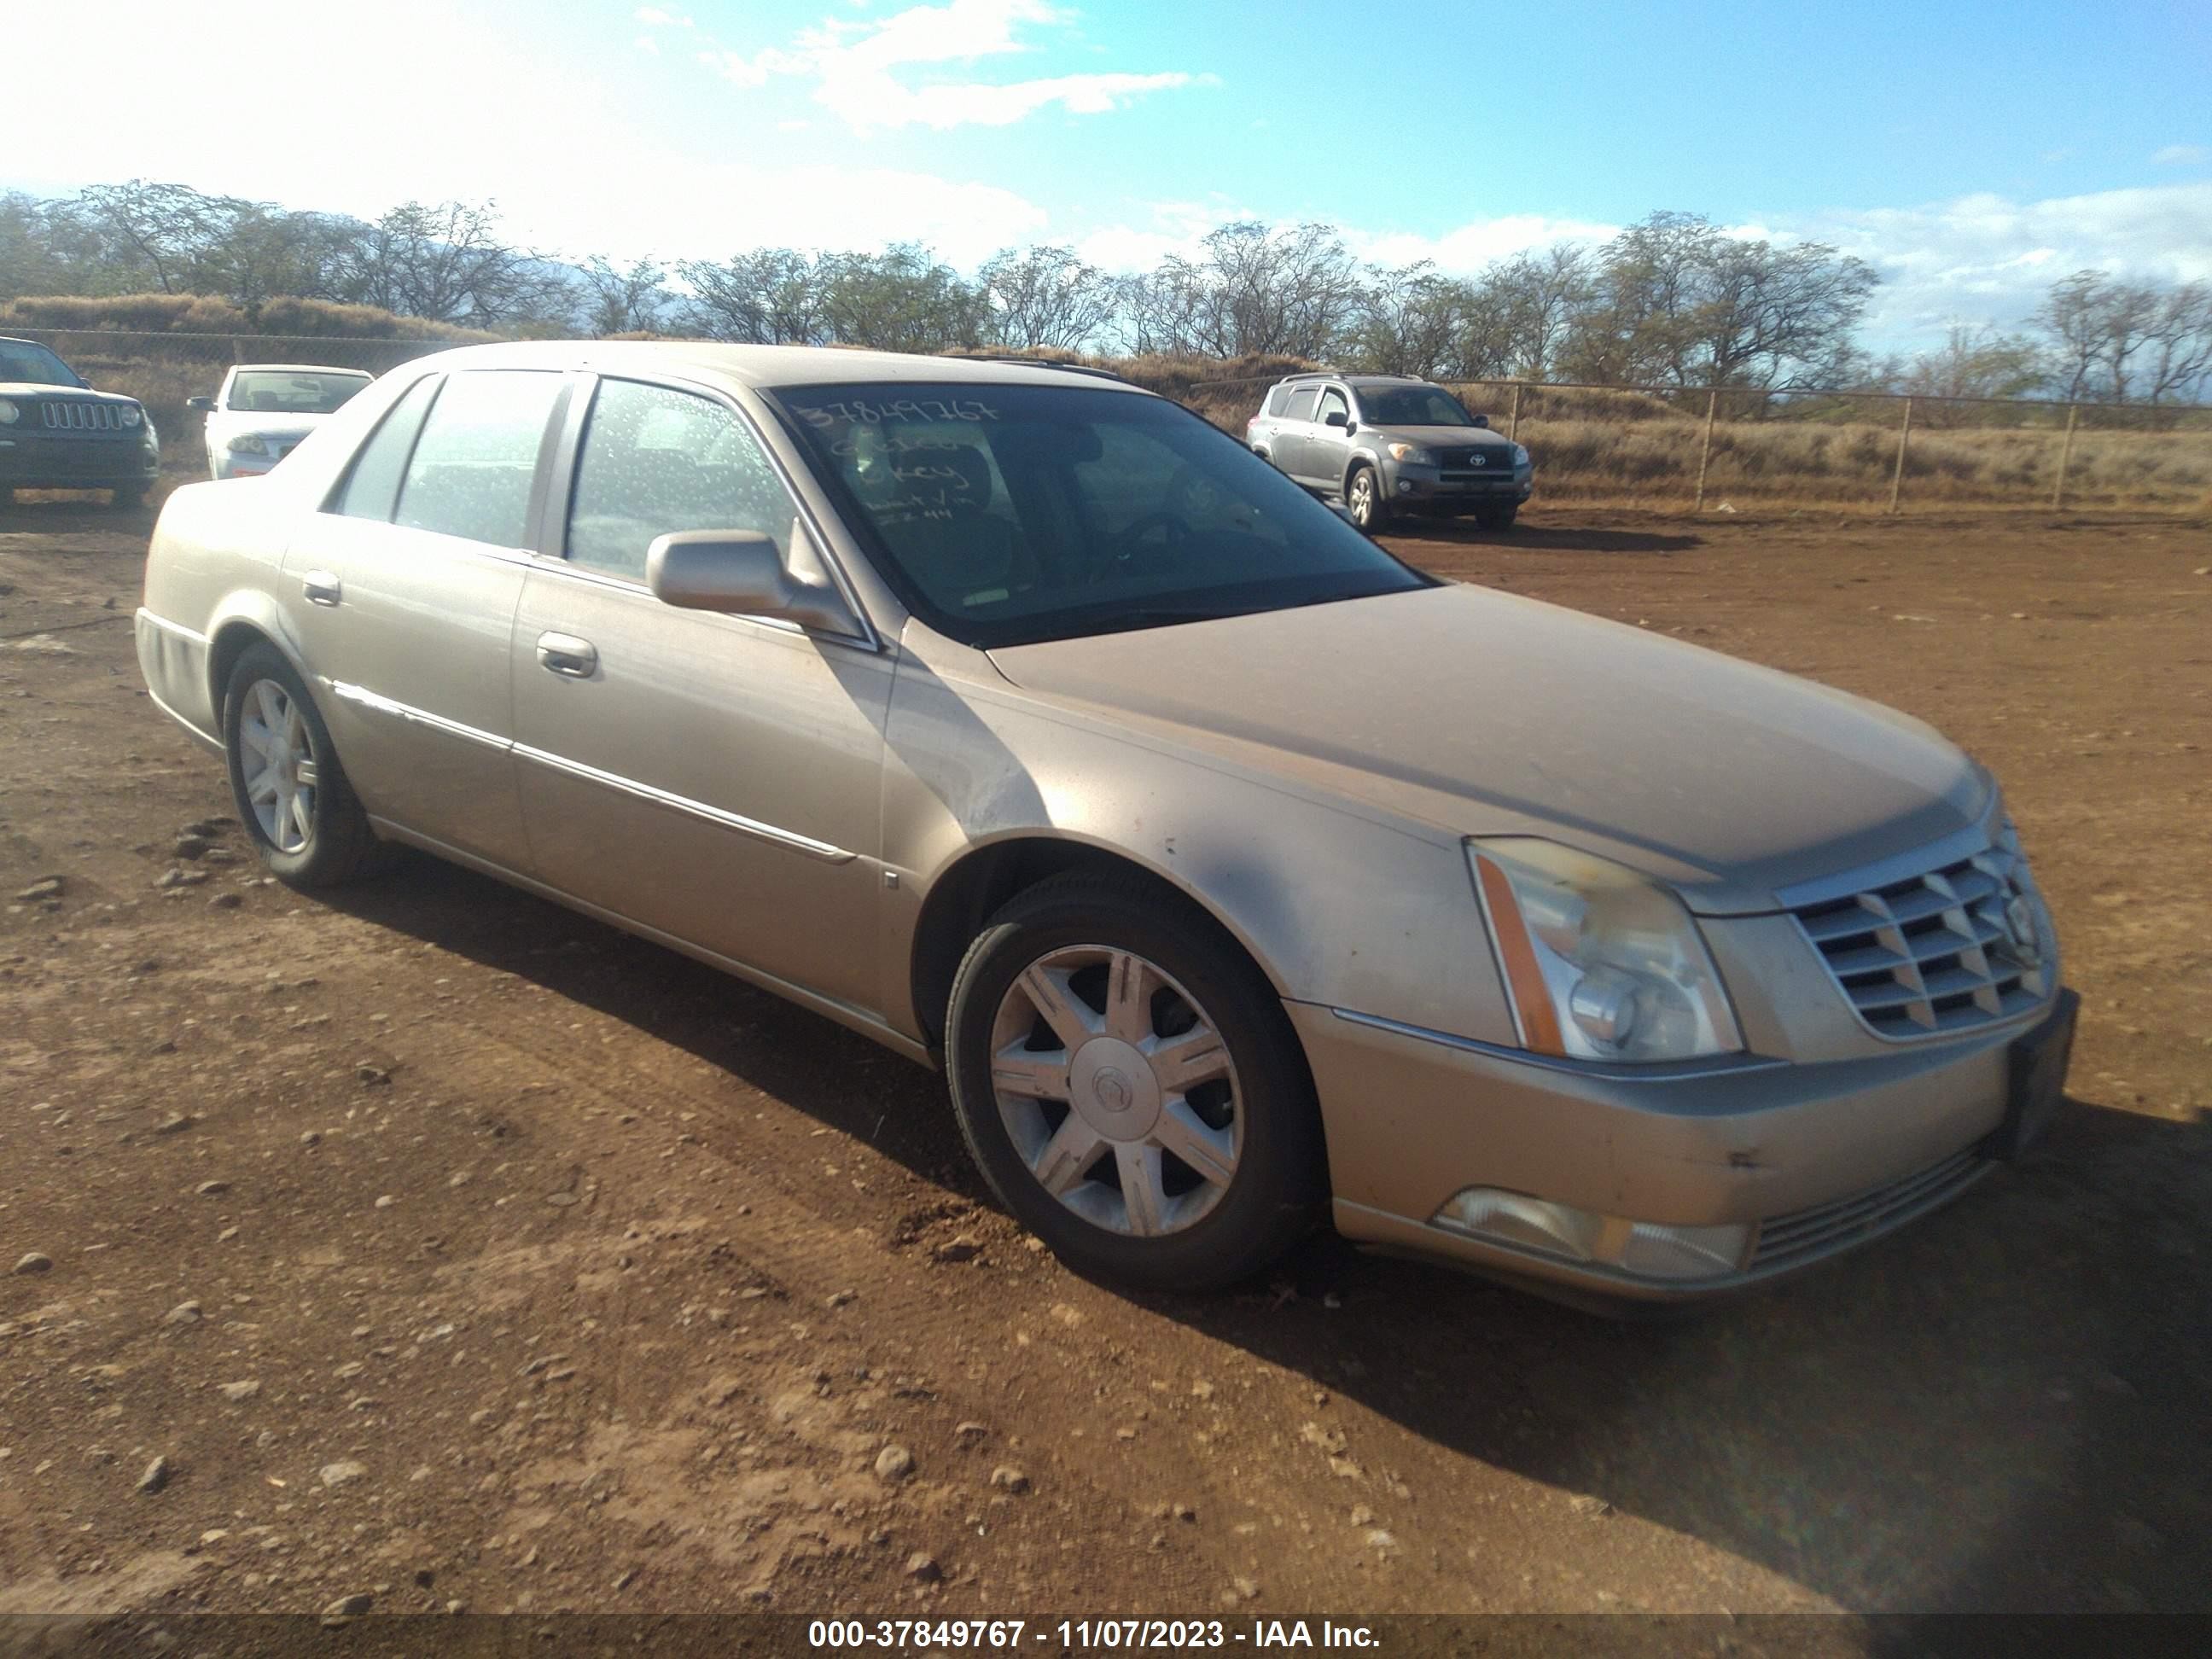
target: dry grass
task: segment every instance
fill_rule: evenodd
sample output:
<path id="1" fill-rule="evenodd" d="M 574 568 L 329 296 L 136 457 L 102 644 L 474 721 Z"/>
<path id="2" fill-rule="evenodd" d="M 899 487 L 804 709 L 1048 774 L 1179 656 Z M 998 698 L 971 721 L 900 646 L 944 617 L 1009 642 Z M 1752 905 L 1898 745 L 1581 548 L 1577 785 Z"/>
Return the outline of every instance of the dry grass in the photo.
<path id="1" fill-rule="evenodd" d="M 238 308 L 221 301 L 155 295 L 99 300 L 30 299 L 0 304 L 0 330 L 82 329 L 55 344 L 95 385 L 140 398 L 163 434 L 165 454 L 197 464 L 198 418 L 185 408 L 186 398 L 214 392 L 226 367 L 244 356 L 301 356 L 380 373 L 442 343 L 489 337 L 360 307 L 278 301 L 261 308 L 262 332 L 317 335 L 313 342 L 258 349 Z M 1535 454 L 1540 503 L 1688 507 L 1694 495 L 1704 422 L 1701 397 L 1683 406 L 1647 393 L 1578 388 L 1524 391 L 1516 434 Z M 1898 440 L 1895 405 L 1869 403 L 1860 421 L 1847 409 L 1822 410 L 1820 419 L 1725 419 L 1716 424 L 1706 490 L 1707 504 L 1886 508 Z M 2027 507 L 2049 505 L 2063 437 L 2049 425 L 2027 426 L 2022 407 L 1962 405 L 1945 410 L 1947 419 L 1984 418 L 1989 424 L 1914 427 L 1902 498 L 1910 506 Z M 2212 505 L 2212 426 L 2167 431 L 2081 428 L 2067 471 L 2069 506 L 2200 514 Z M 1237 436 L 1274 380 L 1314 366 L 1289 356 L 1104 358 L 1041 349 L 1033 357 L 1103 368 L 1180 401 Z M 1514 403 L 1510 386 L 1461 386 L 1464 399 L 1504 430 Z M 394 335 L 435 336 L 433 343 L 410 344 Z M 204 331 L 220 337 L 204 340 L 173 337 Z"/>
<path id="2" fill-rule="evenodd" d="M 1723 422 L 1716 425 L 1706 487 L 1707 502 L 1887 506 L 1899 436 L 1892 426 Z M 1694 496 L 1702 423 L 1524 419 L 1518 434 L 1537 459 L 1540 493 L 1547 501 L 1686 503 Z M 2063 438 L 2051 431 L 1955 428 L 1915 433 L 1908 447 L 1902 498 L 1908 504 L 2008 507 L 2046 506 L 2051 498 Z M 2160 511 L 2202 511 L 2212 485 L 2212 433 L 2078 432 L 2068 468 L 2068 504 Z"/>

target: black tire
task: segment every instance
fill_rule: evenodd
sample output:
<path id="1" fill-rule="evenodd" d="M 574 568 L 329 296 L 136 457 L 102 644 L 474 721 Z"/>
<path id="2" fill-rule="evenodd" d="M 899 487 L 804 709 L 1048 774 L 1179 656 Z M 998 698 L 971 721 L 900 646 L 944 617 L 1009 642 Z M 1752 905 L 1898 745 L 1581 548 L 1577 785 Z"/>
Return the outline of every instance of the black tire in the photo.
<path id="1" fill-rule="evenodd" d="M 1233 939 L 1207 917 L 1140 878 L 1075 873 L 1047 880 L 1011 899 L 973 942 L 954 979 L 948 1018 L 947 1070 L 955 1110 L 975 1163 L 1007 1209 L 1078 1273 L 1144 1289 L 1200 1291 L 1238 1283 L 1268 1266 L 1317 1223 L 1327 1195 L 1324 1146 L 1311 1082 L 1297 1039 L 1273 988 Z M 1222 1040 L 1233 1069 L 1237 1146 L 1233 1171 L 1203 1213 L 1176 1230 L 1139 1237 L 1085 1217 L 1045 1188 L 1017 1145 L 994 1085 L 994 1037 L 1003 1003 L 1025 970 L 1049 954 L 1091 945 L 1144 957 L 1174 982 L 1154 994 L 1153 1009 L 1196 1006 Z M 1190 1176 L 1193 1166 L 1169 1162 L 1167 1180 Z M 1063 1123 L 1074 1108 L 1057 1102 Z M 1183 1190 L 1204 1190 L 1191 1176 Z"/>
<path id="2" fill-rule="evenodd" d="M 1355 526 L 1369 535 L 1380 534 L 1390 519 L 1390 507 L 1383 493 L 1382 481 L 1373 467 L 1364 463 L 1355 466 L 1346 478 L 1344 501 Z"/>
<path id="3" fill-rule="evenodd" d="M 146 491 L 143 486 L 115 488 L 111 493 L 111 506 L 118 511 L 135 511 L 143 507 Z"/>
<path id="4" fill-rule="evenodd" d="M 1475 521 L 1480 529 L 1493 532 L 1503 532 L 1512 528 L 1517 515 L 1517 506 L 1480 509 L 1475 515 Z"/>
<path id="5" fill-rule="evenodd" d="M 225 691 L 222 725 L 228 770 L 238 816 L 268 870 L 289 886 L 319 889 L 378 873 L 395 858 L 398 850 L 378 840 L 340 764 L 329 732 L 299 675 L 279 652 L 264 641 L 246 648 L 233 669 Z M 242 729 L 251 707 L 258 708 L 256 689 L 264 681 L 273 684 L 298 711 L 313 769 L 304 844 L 287 851 L 272 839 L 249 792 Z"/>

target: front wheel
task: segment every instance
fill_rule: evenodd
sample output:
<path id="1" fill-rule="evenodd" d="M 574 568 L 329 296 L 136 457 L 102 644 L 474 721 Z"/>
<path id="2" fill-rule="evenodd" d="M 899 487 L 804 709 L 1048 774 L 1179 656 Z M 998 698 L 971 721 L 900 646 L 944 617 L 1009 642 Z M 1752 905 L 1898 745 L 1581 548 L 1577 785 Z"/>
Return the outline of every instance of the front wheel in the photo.
<path id="1" fill-rule="evenodd" d="M 1516 520 L 1517 514 L 1517 505 L 1480 509 L 1475 515 L 1475 520 L 1479 527 L 1486 531 L 1500 532 L 1511 529 Z"/>
<path id="2" fill-rule="evenodd" d="M 1238 1282 L 1268 1265 L 1313 1224 L 1326 1188 L 1318 1113 L 1297 1039 L 1268 982 L 1219 928 L 1139 881 L 1073 875 L 1047 881 L 1011 900 L 973 944 L 956 978 L 950 1007 L 947 1068 L 962 1131 L 987 1180 L 1011 1212 L 1078 1271 L 1140 1287 L 1198 1291 Z"/>
<path id="3" fill-rule="evenodd" d="M 1347 509 L 1356 526 L 1370 534 L 1378 533 L 1387 522 L 1389 512 L 1373 468 L 1363 465 L 1354 471 L 1346 486 L 1346 497 Z"/>
<path id="4" fill-rule="evenodd" d="M 330 734 L 298 674 L 275 647 L 262 642 L 243 651 L 230 676 L 224 701 L 223 724 L 228 768 L 238 813 L 268 870 L 289 885 L 311 888 L 336 884 L 372 873 L 388 861 L 392 851 L 378 840 L 340 765 Z"/>

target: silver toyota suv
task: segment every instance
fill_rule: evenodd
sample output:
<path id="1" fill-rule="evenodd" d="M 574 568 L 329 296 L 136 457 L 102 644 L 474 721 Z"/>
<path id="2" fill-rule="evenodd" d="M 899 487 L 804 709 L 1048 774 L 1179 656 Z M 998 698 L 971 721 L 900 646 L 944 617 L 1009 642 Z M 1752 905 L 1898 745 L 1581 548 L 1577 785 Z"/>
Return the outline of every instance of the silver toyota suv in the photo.
<path id="1" fill-rule="evenodd" d="M 1469 413 L 1456 397 L 1442 386 L 1408 377 L 1308 373 L 1289 376 L 1271 389 L 1260 411 L 1247 423 L 1247 445 L 1293 479 L 1328 498 L 1340 499 L 1355 523 L 1365 532 L 1377 532 L 1395 515 L 1415 512 L 1471 516 L 1485 529 L 1508 529 L 1532 491 L 1532 465 L 1528 449 L 1488 429 L 1486 417 Z"/>

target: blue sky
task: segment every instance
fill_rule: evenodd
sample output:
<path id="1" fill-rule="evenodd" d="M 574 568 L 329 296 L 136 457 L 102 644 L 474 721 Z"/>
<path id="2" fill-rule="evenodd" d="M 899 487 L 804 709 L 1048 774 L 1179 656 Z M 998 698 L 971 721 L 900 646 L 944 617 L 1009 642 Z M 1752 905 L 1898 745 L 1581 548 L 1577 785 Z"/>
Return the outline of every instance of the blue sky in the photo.
<path id="1" fill-rule="evenodd" d="M 20 62 L 51 52 L 66 73 L 15 78 L 0 185 L 56 191 L 94 180 L 148 175 L 298 204 L 372 211 L 403 198 L 497 198 L 522 232 L 554 249 L 675 259 L 769 242 L 855 247 L 920 239 L 964 265 L 1010 242 L 1066 241 L 1109 266 L 1141 266 L 1236 216 L 1336 222 L 1366 256 L 1463 268 L 1558 239 L 1595 240 L 1656 208 L 1688 209 L 1753 234 L 1832 240 L 1874 261 L 1886 279 L 1870 331 L 1885 343 L 1928 343 L 1951 321 L 2016 323 L 2052 278 L 2087 264 L 2166 279 L 2212 278 L 2212 3 L 1621 4 L 1495 0 L 1243 4 L 1242 0 L 814 0 L 794 4 L 565 0 L 322 0 L 248 40 L 230 7 L 195 0 L 118 0 L 79 8 L 3 0 Z M 137 121 L 82 121 L 84 64 L 100 108 L 137 111 Z"/>

